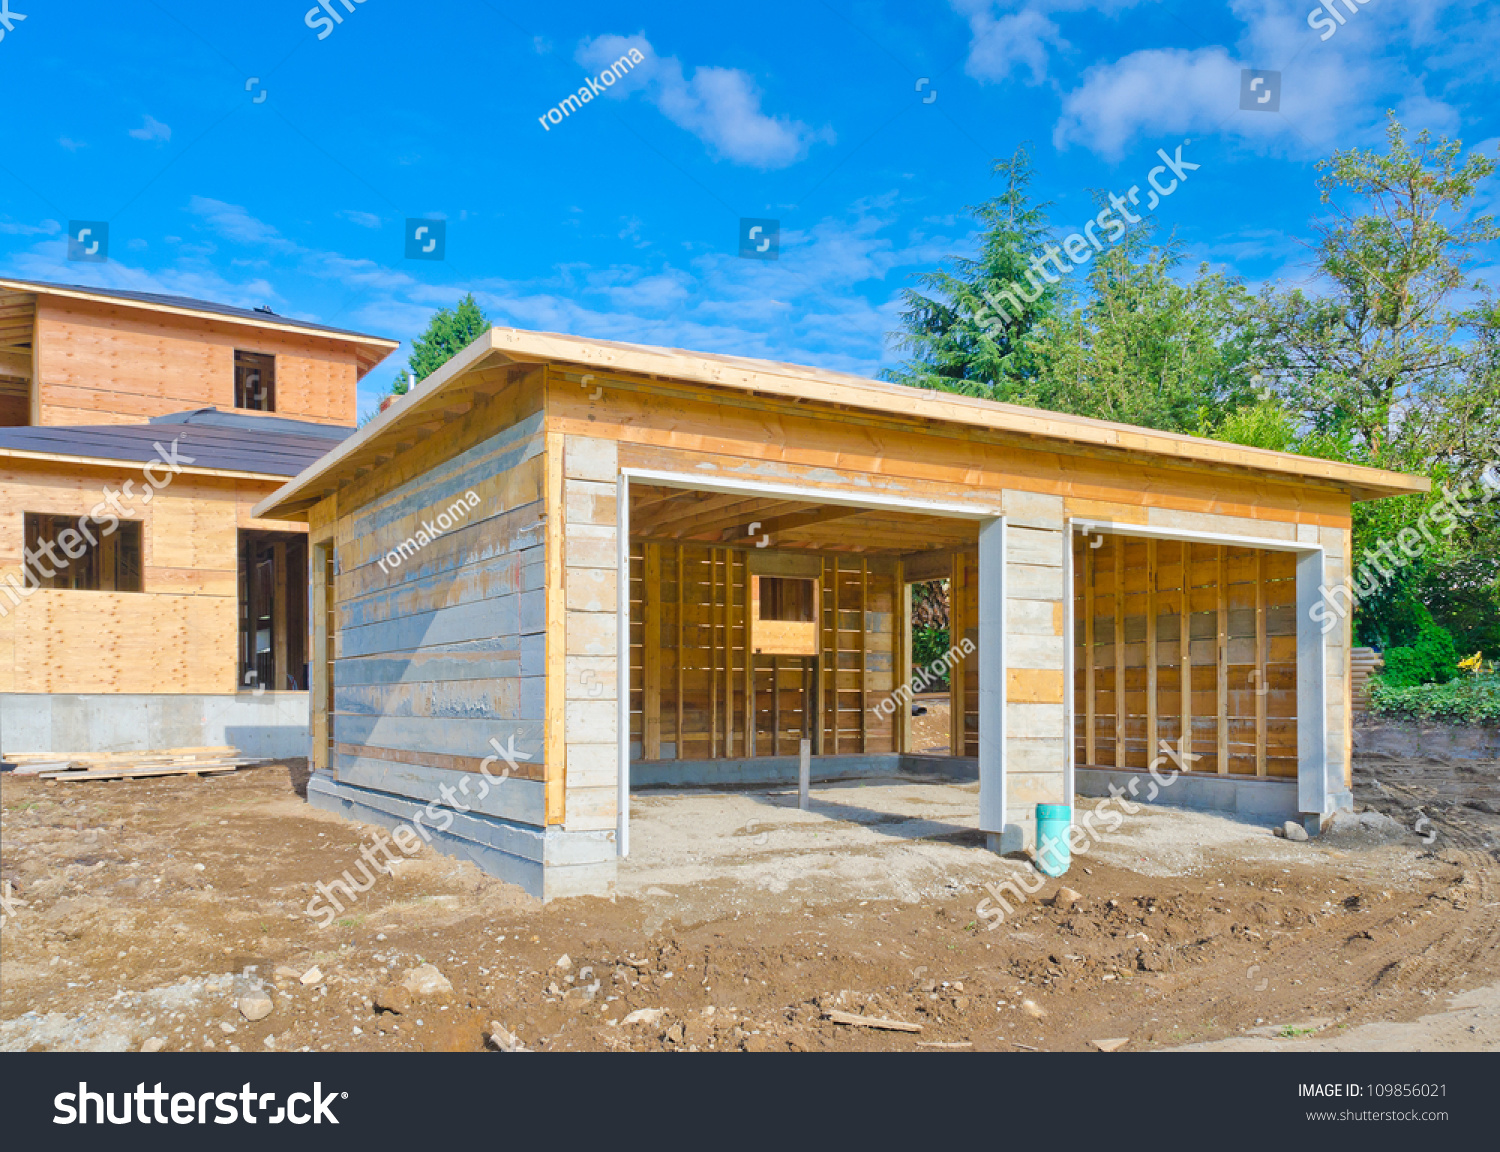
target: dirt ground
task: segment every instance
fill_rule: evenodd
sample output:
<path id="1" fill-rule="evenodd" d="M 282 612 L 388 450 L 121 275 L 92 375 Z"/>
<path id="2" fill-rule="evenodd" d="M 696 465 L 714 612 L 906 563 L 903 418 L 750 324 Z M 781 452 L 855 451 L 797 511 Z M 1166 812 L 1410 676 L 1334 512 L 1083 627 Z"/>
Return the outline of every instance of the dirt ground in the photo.
<path id="1" fill-rule="evenodd" d="M 977 826 L 977 785 L 910 777 L 815 787 L 809 813 L 786 791 L 641 791 L 632 800 L 632 856 L 621 864 L 618 896 L 539 903 L 472 866 L 425 850 L 376 882 L 328 928 L 305 912 L 317 882 L 353 872 L 372 829 L 308 808 L 303 764 L 265 765 L 218 778 L 54 785 L 10 775 L 0 778 L 0 880 L 9 885 L 0 949 L 0 1050 L 482 1050 L 492 1020 L 528 1049 L 826 1050 L 1167 1048 L 1187 1045 L 1500 1049 L 1500 763 L 1440 766 L 1372 760 L 1356 768 L 1356 799 L 1369 810 L 1315 841 L 1297 844 L 1227 816 L 1144 806 L 1075 863 L 1064 882 L 1079 894 L 1076 905 L 1054 904 L 1055 880 L 999 920 L 984 886 L 1035 876 L 1026 863 L 985 853 Z M 453 988 L 414 996 L 392 988 L 411 970 L 432 963 Z M 920 1032 L 888 1031 L 833 1022 L 832 1010 L 920 1025 Z M 270 1014 L 252 1022 L 237 1005 L 257 989 L 270 996 Z"/>

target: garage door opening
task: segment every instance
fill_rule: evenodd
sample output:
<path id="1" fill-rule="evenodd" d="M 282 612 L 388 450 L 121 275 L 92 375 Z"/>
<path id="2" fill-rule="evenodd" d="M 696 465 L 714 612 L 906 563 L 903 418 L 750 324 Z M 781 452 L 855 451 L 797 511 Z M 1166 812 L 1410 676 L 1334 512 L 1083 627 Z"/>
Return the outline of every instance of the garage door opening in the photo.
<path id="1" fill-rule="evenodd" d="M 814 782 L 884 778 L 937 769 L 913 766 L 911 584 L 931 573 L 977 573 L 979 519 L 787 499 L 764 495 L 686 490 L 632 481 L 629 487 L 629 787 L 796 787 L 800 743 L 809 741 Z M 977 680 L 971 640 L 945 668 L 973 690 L 969 757 L 977 756 Z M 977 781 L 977 762 L 941 752 L 949 768 Z"/>

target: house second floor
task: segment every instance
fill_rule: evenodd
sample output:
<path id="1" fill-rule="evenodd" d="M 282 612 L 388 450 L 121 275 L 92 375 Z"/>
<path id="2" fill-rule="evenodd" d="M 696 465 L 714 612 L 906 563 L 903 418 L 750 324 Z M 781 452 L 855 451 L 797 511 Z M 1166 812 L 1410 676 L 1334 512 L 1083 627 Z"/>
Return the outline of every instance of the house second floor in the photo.
<path id="1" fill-rule="evenodd" d="M 279 316 L 268 309 L 248 309 L 180 297 L 0 278 L 0 426 L 111 424 L 138 424 L 166 414 L 207 407 L 351 427 L 357 422 L 356 391 L 359 380 L 398 346 L 396 341 Z"/>

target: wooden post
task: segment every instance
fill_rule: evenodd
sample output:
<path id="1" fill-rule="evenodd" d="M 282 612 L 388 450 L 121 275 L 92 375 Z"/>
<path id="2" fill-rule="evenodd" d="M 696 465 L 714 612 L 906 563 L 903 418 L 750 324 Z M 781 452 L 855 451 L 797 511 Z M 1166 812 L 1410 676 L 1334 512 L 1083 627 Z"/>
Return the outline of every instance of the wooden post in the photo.
<path id="1" fill-rule="evenodd" d="M 1216 605 L 1217 609 L 1216 650 L 1217 771 L 1221 776 L 1229 772 L 1228 752 L 1228 668 L 1227 664 L 1228 626 L 1226 547 L 1220 544 L 1216 549 Z"/>
<path id="2" fill-rule="evenodd" d="M 718 696 L 718 639 L 720 616 L 718 585 L 718 548 L 709 548 L 709 601 L 708 624 L 709 640 L 708 647 L 709 711 L 709 759 L 715 758 L 719 755 Z"/>
<path id="3" fill-rule="evenodd" d="M 1095 589 L 1094 549 L 1086 536 L 1082 547 L 1084 590 L 1085 638 L 1085 756 L 1088 766 L 1098 765 L 1097 747 L 1096 684 Z"/>
<path id="4" fill-rule="evenodd" d="M 912 635 L 911 627 L 912 601 L 911 586 L 904 581 L 904 561 L 899 556 L 895 563 L 893 591 L 893 607 L 897 617 L 893 630 L 892 679 L 892 690 L 898 705 L 893 717 L 892 747 L 898 755 L 911 752 L 911 705 L 903 702 L 898 690 L 911 682 L 911 657 Z"/>
<path id="5" fill-rule="evenodd" d="M 1182 595 L 1180 615 L 1181 721 L 1181 734 L 1179 740 L 1179 748 L 1184 766 L 1189 763 L 1187 758 L 1192 749 L 1193 738 L 1192 727 L 1192 680 L 1191 635 L 1191 544 L 1185 540 L 1182 544 Z"/>
<path id="6" fill-rule="evenodd" d="M 809 810 L 810 776 L 811 744 L 809 739 L 805 737 L 799 741 L 799 809 L 803 811 Z"/>
<path id="7" fill-rule="evenodd" d="M 840 751 L 840 714 L 841 700 L 840 681 L 841 670 L 840 647 L 841 628 L 840 613 L 840 582 L 839 559 L 836 554 L 832 559 L 832 578 L 833 600 L 832 623 L 832 710 L 833 754 L 838 755 Z"/>
<path id="8" fill-rule="evenodd" d="M 1147 689 L 1147 747 L 1146 758 L 1148 767 L 1157 755 L 1158 731 L 1158 705 L 1157 616 L 1158 612 L 1157 593 L 1158 569 L 1157 540 L 1147 539 L 1146 631 Z"/>
<path id="9" fill-rule="evenodd" d="M 771 658 L 772 662 L 772 713 L 771 717 L 772 733 L 772 756 L 779 756 L 781 701 L 780 666 L 780 657 L 773 654 Z"/>
<path id="10" fill-rule="evenodd" d="M 950 692 L 950 754 L 961 758 L 967 754 L 965 722 L 966 697 L 965 684 L 966 661 L 961 658 L 954 662 L 949 672 Z M 961 647 L 966 625 L 964 613 L 964 580 L 966 568 L 966 552 L 955 551 L 951 563 L 949 598 L 950 648 Z"/>
<path id="11" fill-rule="evenodd" d="M 661 730 L 661 544 L 647 542 L 644 546 L 643 589 L 643 757 L 647 760 L 660 760 Z"/>
<path id="12" fill-rule="evenodd" d="M 677 589 L 676 605 L 677 611 L 676 650 L 676 713 L 675 758 L 680 761 L 686 758 L 684 735 L 684 668 L 686 657 L 684 637 L 685 603 L 684 580 L 684 547 L 680 543 L 676 547 Z"/>
<path id="13" fill-rule="evenodd" d="M 1256 776 L 1261 777 L 1267 776 L 1267 711 L 1269 686 L 1267 682 L 1267 644 L 1266 575 L 1265 552 L 1257 548 L 1255 574 L 1256 652 L 1256 680 L 1255 689 L 1256 729 L 1255 736 L 1256 758 Z"/>
<path id="14" fill-rule="evenodd" d="M 724 682 L 725 717 L 725 757 L 732 757 L 734 753 L 734 630 L 734 563 L 736 552 L 725 548 L 725 612 L 724 645 L 725 649 Z"/>
<path id="15" fill-rule="evenodd" d="M 1115 768 L 1126 767 L 1125 744 L 1125 701 L 1124 626 L 1125 601 L 1124 586 L 1124 542 L 1122 537 L 1116 536 L 1111 543 L 1114 553 L 1114 649 L 1115 691 Z"/>
<path id="16" fill-rule="evenodd" d="M 868 594 L 870 574 L 867 559 L 862 557 L 860 569 L 860 593 L 859 644 L 860 666 L 859 696 L 860 700 L 860 753 L 867 755 L 869 751 L 868 716 L 868 687 L 869 671 L 868 648 Z"/>
<path id="17" fill-rule="evenodd" d="M 284 540 L 278 540 L 273 545 L 273 602 L 271 622 L 273 653 L 273 683 L 270 687 L 274 691 L 284 691 L 288 680 L 288 596 L 287 547 Z"/>
<path id="18" fill-rule="evenodd" d="M 754 757 L 756 753 L 756 712 L 754 682 L 754 656 L 751 637 L 751 594 L 753 577 L 750 573 L 747 553 L 743 570 L 742 617 L 745 666 L 743 680 L 745 727 L 743 747 L 745 757 Z"/>

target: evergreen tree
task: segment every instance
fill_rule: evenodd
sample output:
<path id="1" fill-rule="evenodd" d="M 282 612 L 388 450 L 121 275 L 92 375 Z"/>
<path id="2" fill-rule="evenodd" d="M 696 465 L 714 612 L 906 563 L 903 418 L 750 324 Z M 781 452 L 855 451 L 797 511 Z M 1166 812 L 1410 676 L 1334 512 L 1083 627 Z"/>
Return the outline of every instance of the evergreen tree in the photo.
<path id="1" fill-rule="evenodd" d="M 883 375 L 894 382 L 1000 400 L 1017 400 L 1036 371 L 1025 337 L 1054 308 L 1058 289 L 1044 280 L 1038 282 L 1030 263 L 1048 238 L 1047 204 L 1031 204 L 1028 191 L 1033 174 L 1024 144 L 1008 159 L 995 161 L 994 173 L 1006 181 L 1003 193 L 969 210 L 985 229 L 979 258 L 950 256 L 945 267 L 918 277 L 923 290 L 903 290 L 902 332 L 892 336 L 893 347 L 908 354 L 906 361 Z"/>
<path id="2" fill-rule="evenodd" d="M 424 333 L 414 340 L 407 367 L 393 383 L 391 392 L 403 396 L 409 388 L 409 373 L 419 382 L 429 376 L 485 332 L 491 326 L 471 294 L 467 294 L 453 309 L 443 308 L 433 314 Z"/>

